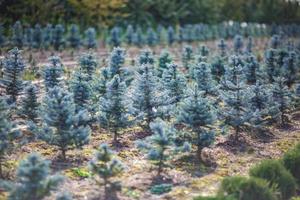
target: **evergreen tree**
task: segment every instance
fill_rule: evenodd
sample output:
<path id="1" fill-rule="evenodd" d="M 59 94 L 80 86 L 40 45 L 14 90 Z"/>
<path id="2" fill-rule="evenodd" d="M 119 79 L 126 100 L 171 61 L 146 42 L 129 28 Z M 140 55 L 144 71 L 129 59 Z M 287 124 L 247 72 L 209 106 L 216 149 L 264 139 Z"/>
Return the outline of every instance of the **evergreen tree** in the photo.
<path id="1" fill-rule="evenodd" d="M 4 29 L 2 24 L 0 22 L 0 56 L 2 53 L 2 49 L 5 45 L 6 44 L 6 40 L 7 40 L 4 34 Z"/>
<path id="2" fill-rule="evenodd" d="M 47 24 L 47 26 L 42 30 L 43 38 L 43 45 L 46 50 L 50 49 L 49 48 L 52 44 L 52 31 L 53 33 L 52 29 L 53 29 L 51 24 Z"/>
<path id="3" fill-rule="evenodd" d="M 249 36 L 246 48 L 246 52 L 250 54 L 252 53 L 253 45 L 253 39 L 254 38 L 250 37 Z"/>
<path id="4" fill-rule="evenodd" d="M 81 110 L 90 110 L 90 107 L 89 109 L 92 94 L 92 90 L 90 84 L 87 80 L 87 75 L 84 74 L 80 71 L 75 71 L 71 80 L 70 88 L 73 94 L 74 100 L 75 105 L 76 103 L 76 112 L 80 111 Z"/>
<path id="5" fill-rule="evenodd" d="M 165 162 L 169 159 L 171 159 L 173 154 L 179 152 L 177 152 L 173 150 L 177 149 L 175 144 L 176 130 L 165 123 L 164 121 L 160 120 L 155 120 L 157 121 L 150 123 L 151 130 L 153 134 L 142 141 L 138 141 L 137 145 L 141 150 L 145 150 L 148 154 L 147 158 L 150 160 L 155 161 L 154 165 L 157 165 L 157 176 L 160 177 L 164 167 L 165 167 Z"/>
<path id="6" fill-rule="evenodd" d="M 245 73 L 246 79 L 248 84 L 255 84 L 256 82 L 260 77 L 261 71 L 260 73 L 260 68 L 259 64 L 256 59 L 253 55 L 249 55 L 251 56 L 247 56 L 245 62 Z"/>
<path id="7" fill-rule="evenodd" d="M 169 26 L 167 30 L 167 36 L 168 44 L 171 45 L 175 42 L 175 32 L 173 27 Z"/>
<path id="8" fill-rule="evenodd" d="M 24 32 L 24 45 L 26 45 L 30 50 L 33 46 L 33 35 L 34 31 L 33 29 L 29 27 L 30 28 L 26 28 Z"/>
<path id="9" fill-rule="evenodd" d="M 238 54 L 241 54 L 242 53 L 243 45 L 243 40 L 242 36 L 238 35 L 237 34 L 234 38 L 234 52 Z"/>
<path id="10" fill-rule="evenodd" d="M 235 141 L 238 141 L 240 132 L 242 127 L 252 118 L 252 114 L 249 110 L 249 97 L 250 95 L 248 91 L 246 90 L 247 86 L 245 83 L 245 80 L 243 72 L 243 68 L 240 62 L 240 57 L 232 56 L 230 63 L 231 66 L 227 67 L 225 75 L 221 82 L 223 90 L 224 91 L 220 91 L 221 97 L 224 103 L 224 107 L 220 113 L 221 117 L 224 121 L 225 125 L 233 127 L 235 131 L 235 138 L 234 136 Z"/>
<path id="11" fill-rule="evenodd" d="M 106 92 L 106 88 L 107 84 L 109 81 L 110 80 L 109 75 L 108 68 L 102 68 L 99 75 L 95 75 L 93 79 L 91 85 L 92 83 L 93 99 L 93 104 L 99 103 L 98 102 L 100 97 L 104 95 Z"/>
<path id="12" fill-rule="evenodd" d="M 39 200 L 43 199 L 48 196 L 50 196 L 50 193 L 58 189 L 58 185 L 63 181 L 63 177 L 58 175 L 50 175 L 50 163 L 47 161 L 41 158 L 41 156 L 37 154 L 30 154 L 26 159 L 21 162 L 17 170 L 17 179 L 15 184 L 11 184 L 9 188 L 9 193 L 8 200 L 25 199 L 35 200 Z"/>
<path id="13" fill-rule="evenodd" d="M 24 44 L 24 36 L 23 29 L 22 25 L 20 21 L 18 21 L 13 25 L 12 30 L 12 39 L 11 37 L 12 43 L 13 45 L 19 48 L 22 48 Z"/>
<path id="14" fill-rule="evenodd" d="M 88 28 L 84 33 L 85 33 L 85 41 L 84 43 L 87 49 L 92 49 L 97 47 L 96 30 L 92 27 Z"/>
<path id="15" fill-rule="evenodd" d="M 227 45 L 223 39 L 221 39 L 219 45 L 218 43 L 218 48 L 220 52 L 220 56 L 223 57 L 227 56 L 226 55 L 226 53 Z"/>
<path id="16" fill-rule="evenodd" d="M 114 182 L 110 179 L 119 175 L 124 171 L 124 167 L 122 163 L 117 159 L 116 159 L 113 151 L 109 148 L 107 144 L 102 144 L 97 150 L 96 154 L 93 160 L 90 161 L 89 166 L 94 175 L 97 176 L 96 181 L 96 183 L 100 185 L 104 185 L 104 191 L 105 195 L 104 199 L 108 199 L 109 193 L 112 189 L 120 189 L 120 183 L 118 182 Z M 97 179 L 99 178 L 103 179 L 103 183 L 102 183 Z"/>
<path id="17" fill-rule="evenodd" d="M 297 66 L 297 56 L 295 52 L 289 52 L 288 56 L 284 58 L 284 63 L 282 67 L 282 72 L 286 80 L 286 83 L 289 88 L 298 80 L 299 80 L 299 73 L 298 75 L 299 70 Z"/>
<path id="18" fill-rule="evenodd" d="M 37 94 L 38 96 L 38 91 L 36 86 L 32 84 L 31 84 L 25 88 L 25 94 L 23 98 L 22 99 L 21 105 L 22 105 L 21 113 L 26 119 L 31 121 L 33 122 L 37 122 L 38 117 L 38 113 L 39 105 Z"/>
<path id="19" fill-rule="evenodd" d="M 79 62 L 80 68 L 82 72 L 83 73 L 87 75 L 87 79 L 88 81 L 92 80 L 93 77 L 96 71 L 96 69 L 98 65 L 98 63 L 95 56 L 93 54 L 89 53 L 88 54 L 84 54 L 80 57 Z"/>
<path id="20" fill-rule="evenodd" d="M 144 42 L 143 33 L 141 27 L 138 26 L 134 34 L 133 35 L 133 44 L 139 47 L 140 47 L 142 46 Z"/>
<path id="21" fill-rule="evenodd" d="M 5 159 L 6 154 L 8 153 L 13 146 L 13 141 L 21 134 L 14 128 L 16 128 L 16 124 L 11 121 L 10 118 L 9 107 L 6 101 L 2 96 L 0 99 L 0 139 L 1 137 L 0 144 L 0 178 L 3 178 L 4 175 L 2 166 Z"/>
<path id="22" fill-rule="evenodd" d="M 279 69 L 277 65 L 276 58 L 276 52 L 272 49 L 270 49 L 266 51 L 265 58 L 265 70 L 269 80 L 269 82 L 273 82 L 275 77 L 278 76 L 279 72 L 278 74 Z"/>
<path id="23" fill-rule="evenodd" d="M 214 95 L 216 91 L 216 85 L 212 77 L 211 70 L 210 71 L 211 67 L 207 64 L 208 63 L 202 62 L 198 64 L 193 68 L 193 75 L 195 79 L 198 86 L 199 91 L 203 91 L 205 96 L 208 95 Z"/>
<path id="24" fill-rule="evenodd" d="M 118 75 L 115 75 L 111 81 L 107 85 L 106 93 L 102 98 L 101 96 L 99 102 L 100 106 L 99 108 L 100 114 L 99 119 L 100 125 L 106 128 L 114 134 L 114 143 L 116 144 L 118 142 L 118 138 L 121 129 L 128 127 L 131 123 L 129 119 L 130 113 L 130 109 L 128 99 L 126 96 L 126 85 L 124 81 L 121 81 Z"/>
<path id="25" fill-rule="evenodd" d="M 133 43 L 133 38 L 134 30 L 132 25 L 130 23 L 127 27 L 126 32 L 126 42 L 129 46 L 130 45 Z"/>
<path id="26" fill-rule="evenodd" d="M 43 32 L 41 26 L 38 24 L 36 24 L 33 31 L 33 47 L 39 49 L 41 48 L 44 42 L 43 39 Z"/>
<path id="27" fill-rule="evenodd" d="M 64 28 L 61 24 L 57 24 L 52 30 L 51 36 L 52 40 L 52 42 L 53 46 L 56 51 L 60 50 L 64 45 L 65 43 L 64 38 L 64 34 L 65 30 Z"/>
<path id="28" fill-rule="evenodd" d="M 121 35 L 120 28 L 116 26 L 114 27 L 113 27 L 110 33 L 110 44 L 114 47 L 119 47 L 121 44 Z"/>
<path id="29" fill-rule="evenodd" d="M 21 51 L 17 49 L 19 48 L 15 48 L 11 50 L 10 49 L 8 57 L 6 57 L 3 61 L 3 79 L 1 80 L 2 86 L 5 89 L 6 93 L 10 98 L 12 102 L 12 103 L 16 103 L 18 97 L 23 88 L 24 83 L 22 79 L 22 76 L 25 68 L 25 64 L 22 57 L 21 56 Z"/>
<path id="30" fill-rule="evenodd" d="M 284 126 L 285 125 L 287 124 L 288 120 L 288 111 L 290 110 L 291 102 L 291 93 L 286 85 L 286 79 L 280 76 L 280 77 L 275 78 L 274 82 L 271 88 L 272 94 L 272 100 L 277 104 L 279 112 L 278 114 L 280 115 L 280 125 Z"/>
<path id="31" fill-rule="evenodd" d="M 157 42 L 157 33 L 152 29 L 154 28 L 150 27 L 147 29 L 147 44 L 150 46 L 154 46 Z"/>
<path id="32" fill-rule="evenodd" d="M 172 62 L 172 58 L 170 54 L 167 50 L 163 50 L 160 55 L 158 60 L 159 64 L 158 62 L 158 67 L 157 71 L 158 77 L 162 77 L 162 75 L 165 69 L 167 69 L 167 65 L 171 63 Z"/>
<path id="33" fill-rule="evenodd" d="M 280 37 L 278 35 L 274 35 L 271 37 L 270 46 L 272 49 L 278 49 L 280 45 L 281 41 L 280 43 Z"/>
<path id="34" fill-rule="evenodd" d="M 138 120 L 139 119 L 142 126 L 145 121 L 146 123 L 146 129 L 148 129 L 149 131 L 150 124 L 157 116 L 158 114 L 156 109 L 161 105 L 163 100 L 162 95 L 162 94 L 158 92 L 158 82 L 157 78 L 154 74 L 154 70 L 148 65 L 144 65 L 139 68 L 142 68 L 143 72 L 142 74 L 136 72 L 136 76 L 134 81 L 132 85 L 133 89 L 131 95 L 132 101 L 132 105 L 135 111 L 135 117 L 136 115 Z"/>
<path id="35" fill-rule="evenodd" d="M 184 92 L 186 87 L 186 80 L 184 76 L 178 68 L 178 66 L 173 63 L 169 64 L 168 63 L 168 68 L 164 70 L 162 78 L 162 81 L 163 87 L 166 91 L 168 97 L 171 98 L 171 102 L 176 104 L 180 102 L 184 96 Z"/>
<path id="36" fill-rule="evenodd" d="M 193 50 L 192 46 L 187 45 L 183 47 L 182 56 L 182 62 L 184 67 L 188 70 L 189 70 L 191 66 L 190 65 L 192 60 L 194 59 Z"/>
<path id="37" fill-rule="evenodd" d="M 116 75 L 120 75 L 118 76 L 123 80 L 124 69 L 125 57 L 125 50 L 122 48 L 117 47 L 115 48 L 114 48 L 110 55 L 109 63 L 108 67 L 110 80 L 111 79 Z"/>
<path id="38" fill-rule="evenodd" d="M 209 100 L 202 96 L 198 89 L 198 85 L 196 84 L 188 88 L 187 95 L 188 96 L 183 102 L 179 109 L 179 112 L 177 118 L 177 122 L 185 125 L 192 130 L 191 137 L 192 143 L 196 144 L 198 148 L 197 152 L 199 156 L 203 148 L 208 146 L 213 143 L 214 139 L 214 134 L 211 130 L 211 126 L 215 121 L 215 116 L 213 108 L 211 105 Z"/>
<path id="39" fill-rule="evenodd" d="M 73 24 L 70 26 L 68 38 L 67 39 L 69 43 L 69 46 L 74 49 L 76 49 L 80 47 L 81 43 L 81 39 L 79 27 L 75 24 Z"/>
<path id="40" fill-rule="evenodd" d="M 57 86 L 49 90 L 49 91 L 44 98 L 42 106 L 42 114 L 41 118 L 43 123 L 41 127 L 37 127 L 34 123 L 31 127 L 32 131 L 36 134 L 38 138 L 46 142 L 51 145 L 57 146 L 61 152 L 62 157 L 65 161 L 66 157 L 66 151 L 72 148 L 77 147 L 81 147 L 89 142 L 90 128 L 87 123 L 90 119 L 85 110 L 76 113 L 74 100 L 72 95 L 67 91 L 63 88 Z"/>
<path id="41" fill-rule="evenodd" d="M 269 108 L 270 104 L 269 105 L 271 95 L 267 89 L 267 85 L 262 84 L 261 81 L 257 80 L 255 84 L 251 86 L 251 93 L 252 93 L 249 100 L 250 108 L 254 111 L 258 110 L 258 111 L 262 112 L 267 109 Z"/>
<path id="42" fill-rule="evenodd" d="M 219 82 L 225 73 L 225 60 L 221 57 L 217 56 L 213 58 L 211 65 L 211 73 L 215 81 Z"/>
<path id="43" fill-rule="evenodd" d="M 154 64 L 154 57 L 151 50 L 149 49 L 145 49 L 147 50 L 142 50 L 140 53 L 138 60 L 139 65 L 148 64 L 153 66 Z"/>
<path id="44" fill-rule="evenodd" d="M 49 58 L 49 63 L 45 68 L 43 72 L 44 83 L 47 91 L 48 90 L 56 86 L 58 86 L 61 84 L 63 73 L 63 66 L 59 57 L 55 56 L 53 56 Z"/>

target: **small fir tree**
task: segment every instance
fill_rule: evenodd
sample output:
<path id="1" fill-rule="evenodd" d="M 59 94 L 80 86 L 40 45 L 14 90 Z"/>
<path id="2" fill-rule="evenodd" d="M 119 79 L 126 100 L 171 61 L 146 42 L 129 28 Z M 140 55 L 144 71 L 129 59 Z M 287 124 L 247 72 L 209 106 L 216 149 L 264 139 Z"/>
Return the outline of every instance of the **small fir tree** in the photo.
<path id="1" fill-rule="evenodd" d="M 17 170 L 17 177 L 16 183 L 9 186 L 9 191 L 8 200 L 25 199 L 36 200 L 40 200 L 46 197 L 50 196 L 51 192 L 57 190 L 59 185 L 63 181 L 63 177 L 59 175 L 50 175 L 50 163 L 47 161 L 41 158 L 41 156 L 33 153 L 29 155 L 26 159 L 21 162 Z"/>
<path id="2" fill-rule="evenodd" d="M 112 28 L 110 34 L 110 44 L 114 47 L 119 47 L 121 44 L 121 35 L 120 28 L 116 26 Z"/>
<path id="3" fill-rule="evenodd" d="M 167 70 L 167 65 L 171 63 L 173 59 L 172 58 L 170 54 L 167 50 L 163 50 L 160 55 L 158 59 L 158 67 L 157 71 L 158 77 L 160 77 L 161 78 L 163 73 L 166 68 Z"/>
<path id="4" fill-rule="evenodd" d="M 243 72 L 243 68 L 240 62 L 240 57 L 232 56 L 230 64 L 232 65 L 227 67 L 225 75 L 221 82 L 223 90 L 224 91 L 220 91 L 221 97 L 224 103 L 224 107 L 220 113 L 221 117 L 224 121 L 225 125 L 233 127 L 235 131 L 234 140 L 237 142 L 239 138 L 239 135 L 243 126 L 252 118 L 252 114 L 249 110 L 249 97 L 250 95 L 248 91 L 246 90 L 247 86 L 245 82 L 245 78 Z"/>
<path id="5" fill-rule="evenodd" d="M 72 49 L 77 49 L 79 48 L 81 44 L 81 40 L 80 31 L 78 25 L 74 24 L 73 23 L 70 27 L 69 32 L 68 38 L 67 38 L 69 45 Z"/>
<path id="6" fill-rule="evenodd" d="M 169 26 L 167 30 L 167 36 L 168 44 L 171 45 L 175 42 L 175 31 L 173 27 Z"/>
<path id="7" fill-rule="evenodd" d="M 220 52 L 220 56 L 223 57 L 227 56 L 226 55 L 227 45 L 224 40 L 225 39 L 221 39 L 218 45 L 218 48 Z"/>
<path id="8" fill-rule="evenodd" d="M 113 189 L 120 189 L 120 183 L 115 181 L 114 183 L 111 179 L 112 178 L 116 177 L 119 175 L 124 171 L 124 167 L 122 163 L 117 159 L 115 157 L 115 153 L 109 148 L 107 144 L 102 144 L 97 150 L 96 154 L 93 160 L 90 161 L 89 165 L 90 169 L 94 175 L 95 176 L 96 183 L 101 186 L 103 185 L 104 187 L 104 192 L 105 196 L 104 199 L 108 199 L 109 197 L 109 192 Z M 103 179 L 102 183 L 98 178 Z"/>
<path id="9" fill-rule="evenodd" d="M 150 46 L 154 46 L 157 42 L 157 33 L 152 29 L 154 28 L 150 27 L 147 29 L 147 44 Z"/>
<path id="10" fill-rule="evenodd" d="M 16 124 L 14 123 L 10 120 L 10 114 L 9 109 L 10 109 L 6 101 L 2 96 L 0 99 L 0 139 L 1 137 L 0 144 L 0 178 L 4 178 L 3 169 L 3 163 L 7 154 L 12 148 L 14 145 L 13 141 L 20 135 L 20 132 L 16 130 Z"/>
<path id="11" fill-rule="evenodd" d="M 190 65 L 192 60 L 194 59 L 193 50 L 192 46 L 187 45 L 183 47 L 182 56 L 182 62 L 184 67 L 188 70 L 189 70 L 191 66 Z"/>
<path id="12" fill-rule="evenodd" d="M 213 143 L 214 139 L 214 134 L 211 130 L 211 126 L 215 121 L 215 116 L 213 108 L 209 100 L 202 96 L 198 89 L 198 85 L 195 84 L 188 88 L 187 95 L 188 96 L 183 102 L 179 109 L 179 112 L 177 118 L 177 122 L 185 125 L 192 130 L 191 139 L 191 143 L 197 144 L 197 154 L 200 155 L 203 148 L 208 146 Z"/>
<path id="13" fill-rule="evenodd" d="M 143 32 L 140 26 L 138 26 L 134 34 L 133 35 L 133 44 L 139 47 L 141 47 L 143 44 L 144 43 Z"/>
<path id="14" fill-rule="evenodd" d="M 203 91 L 205 96 L 208 95 L 214 95 L 216 91 L 216 85 L 212 77 L 211 68 L 207 63 L 203 62 L 196 64 L 196 65 L 193 69 L 193 75 L 196 82 L 200 91 Z"/>
<path id="15" fill-rule="evenodd" d="M 162 104 L 162 94 L 158 92 L 158 82 L 157 78 L 154 74 L 154 70 L 148 65 L 141 66 L 143 73 L 136 73 L 134 81 L 132 85 L 133 87 L 131 95 L 132 101 L 132 106 L 135 112 L 135 116 L 139 119 L 141 126 L 143 126 L 149 130 L 150 124 L 157 116 L 158 114 L 156 109 Z M 146 122 L 146 126 L 144 126 L 143 122 Z"/>
<path id="16" fill-rule="evenodd" d="M 53 56 L 49 58 L 49 63 L 45 68 L 43 72 L 44 83 L 46 88 L 46 90 L 48 90 L 56 86 L 58 86 L 61 84 L 63 73 L 63 66 L 59 57 L 55 56 Z"/>
<path id="17" fill-rule="evenodd" d="M 256 82 L 260 77 L 260 75 L 261 73 L 259 64 L 256 59 L 253 55 L 249 55 L 251 56 L 247 56 L 245 62 L 245 74 L 247 82 L 247 83 L 251 85 L 256 83 Z"/>
<path id="18" fill-rule="evenodd" d="M 40 25 L 38 24 L 36 24 L 33 31 L 33 47 L 37 49 L 43 48 L 42 47 L 44 42 L 43 39 L 43 31 Z"/>
<path id="19" fill-rule="evenodd" d="M 134 30 L 132 25 L 130 23 L 127 27 L 126 32 L 126 42 L 129 46 L 130 45 L 133 43 L 133 38 Z"/>
<path id="20" fill-rule="evenodd" d="M 148 64 L 150 66 L 154 67 L 154 57 L 151 50 L 149 49 L 145 49 L 147 50 L 142 50 L 138 58 L 138 66 L 140 66 Z M 141 73 L 142 73 L 142 69 L 138 69 L 138 72 Z"/>
<path id="21" fill-rule="evenodd" d="M 95 28 L 91 27 L 90 27 L 84 32 L 85 36 L 85 39 L 84 44 L 87 49 L 93 49 L 97 47 L 97 41 L 96 36 L 97 34 Z"/>
<path id="22" fill-rule="evenodd" d="M 217 81 L 218 82 L 220 81 L 225 73 L 225 62 L 224 58 L 217 56 L 212 59 L 211 68 L 211 73 L 213 77 L 213 79 Z"/>
<path id="23" fill-rule="evenodd" d="M 21 51 L 17 48 L 15 48 L 11 50 L 10 49 L 8 57 L 6 57 L 3 61 L 3 78 L 1 81 L 2 85 L 6 91 L 6 95 L 8 95 L 9 96 L 12 103 L 16 103 L 21 91 L 22 91 L 24 84 L 22 77 L 25 68 L 25 64 L 22 57 L 21 56 Z"/>
<path id="24" fill-rule="evenodd" d="M 7 39 L 4 34 L 4 28 L 2 24 L 0 22 L 0 55 L 2 55 L 2 48 L 6 45 L 6 41 Z"/>
<path id="25" fill-rule="evenodd" d="M 51 24 L 47 24 L 47 25 L 42 31 L 43 41 L 43 45 L 46 50 L 48 50 L 52 44 L 52 32 L 53 32 L 52 30 L 53 28 Z"/>
<path id="26" fill-rule="evenodd" d="M 275 77 L 277 77 L 279 73 L 279 67 L 277 66 L 276 57 L 276 52 L 272 49 L 270 49 L 266 51 L 265 58 L 265 70 L 268 77 L 268 79 L 270 83 L 274 82 Z"/>
<path id="27" fill-rule="evenodd" d="M 87 75 L 87 79 L 88 81 L 92 80 L 93 77 L 96 71 L 98 64 L 98 62 L 96 58 L 93 54 L 89 53 L 88 54 L 84 54 L 80 57 L 79 62 L 80 68 L 82 72 L 83 73 Z"/>
<path id="28" fill-rule="evenodd" d="M 234 38 L 234 51 L 236 54 L 240 54 L 242 53 L 243 45 L 243 40 L 242 36 L 238 35 L 237 34 Z"/>
<path id="29" fill-rule="evenodd" d="M 80 71 L 75 71 L 71 79 L 71 81 L 70 88 L 73 94 L 74 100 L 75 105 L 76 103 L 76 112 L 80 111 L 81 110 L 90 110 L 90 105 L 92 93 L 92 90 L 90 84 L 87 79 L 87 75 L 84 74 Z"/>
<path id="30" fill-rule="evenodd" d="M 18 21 L 13 25 L 12 30 L 12 39 L 11 37 L 12 43 L 13 45 L 19 48 L 22 48 L 24 44 L 24 38 L 23 27 L 20 21 Z"/>
<path id="31" fill-rule="evenodd" d="M 117 47 L 115 48 L 114 48 L 110 55 L 109 63 L 108 67 L 110 80 L 111 79 L 116 75 L 120 75 L 118 76 L 123 80 L 125 58 L 125 50 L 122 48 Z"/>
<path id="32" fill-rule="evenodd" d="M 39 115 L 39 107 L 40 103 L 38 101 L 38 91 L 36 86 L 32 84 L 29 84 L 25 89 L 25 94 L 23 98 L 22 97 L 21 106 L 22 106 L 21 113 L 26 119 L 31 121 L 36 123 Z"/>
<path id="33" fill-rule="evenodd" d="M 55 87 L 50 90 L 44 98 L 42 106 L 42 123 L 41 128 L 32 123 L 31 127 L 32 131 L 36 134 L 38 138 L 46 142 L 51 145 L 57 146 L 61 152 L 62 157 L 65 161 L 67 149 L 68 150 L 75 147 L 81 147 L 89 142 L 90 128 L 87 124 L 90 119 L 86 112 L 84 110 L 76 113 L 75 107 L 76 108 L 72 94 L 71 94 L 63 88 L 59 87 Z"/>
<path id="34" fill-rule="evenodd" d="M 281 44 L 280 37 L 279 35 L 273 35 L 271 38 L 270 43 L 270 47 L 273 49 L 278 49 L 279 48 Z"/>
<path id="35" fill-rule="evenodd" d="M 121 129 L 128 127 L 130 124 L 129 115 L 130 117 L 130 107 L 129 109 L 130 102 L 128 102 L 128 98 L 126 96 L 126 85 L 124 81 L 121 81 L 118 75 L 115 75 L 111 81 L 107 85 L 106 93 L 102 98 L 101 96 L 99 102 L 100 106 L 99 109 L 100 113 L 99 120 L 101 126 L 106 128 L 114 134 L 114 143 L 116 144 L 118 142 L 118 138 Z"/>
<path id="36" fill-rule="evenodd" d="M 61 24 L 57 24 L 52 30 L 51 36 L 52 40 L 52 42 L 53 46 L 56 51 L 61 50 L 61 48 L 63 48 L 65 44 L 64 35 L 65 31 L 64 27 Z"/>
<path id="37" fill-rule="evenodd" d="M 291 88 L 294 83 L 298 80 L 300 80 L 299 77 L 299 73 L 298 75 L 299 70 L 297 66 L 298 66 L 297 61 L 297 54 L 294 52 L 289 52 L 288 56 L 284 58 L 284 64 L 283 64 L 281 73 L 282 73 L 286 80 L 286 83 L 289 88 Z"/>
<path id="38" fill-rule="evenodd" d="M 33 46 L 33 34 L 34 30 L 33 29 L 29 27 L 30 28 L 26 28 L 24 32 L 24 45 L 26 45 L 30 50 Z"/>
<path id="39" fill-rule="evenodd" d="M 253 44 L 253 38 L 251 37 L 249 37 L 247 43 L 246 48 L 246 52 L 250 54 L 252 54 Z"/>

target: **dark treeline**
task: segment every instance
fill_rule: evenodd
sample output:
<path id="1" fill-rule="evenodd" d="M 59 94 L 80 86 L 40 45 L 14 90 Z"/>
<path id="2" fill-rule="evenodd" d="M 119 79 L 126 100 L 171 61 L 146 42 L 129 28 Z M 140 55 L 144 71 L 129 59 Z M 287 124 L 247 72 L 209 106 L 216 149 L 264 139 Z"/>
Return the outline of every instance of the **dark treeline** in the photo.
<path id="1" fill-rule="evenodd" d="M 47 1 L 43 0 L 0 0 L 0 21 L 5 25 L 9 25 L 20 19 L 23 23 L 34 24 L 39 23 L 43 25 L 50 23 L 54 24 L 59 23 L 65 24 L 76 23 L 85 26 L 103 27 L 116 25 L 133 24 L 146 25 L 153 24 L 155 25 L 160 24 L 165 25 L 206 23 L 211 24 L 230 20 L 244 22 L 273 23 L 300 23 L 300 6 L 298 1 L 294 0 L 250 0 L 246 1 L 242 0 L 142 0 L 51 0 Z"/>

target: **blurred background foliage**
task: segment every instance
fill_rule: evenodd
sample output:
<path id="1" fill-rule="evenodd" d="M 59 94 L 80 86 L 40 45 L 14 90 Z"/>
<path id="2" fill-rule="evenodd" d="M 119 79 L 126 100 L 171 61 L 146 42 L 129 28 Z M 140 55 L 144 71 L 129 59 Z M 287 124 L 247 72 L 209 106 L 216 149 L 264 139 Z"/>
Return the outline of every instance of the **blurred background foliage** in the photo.
<path id="1" fill-rule="evenodd" d="M 18 20 L 24 23 L 33 24 L 39 23 L 43 25 L 50 23 L 54 24 L 59 23 L 67 24 L 76 23 L 82 26 L 109 27 L 114 25 L 137 24 L 144 26 L 161 24 L 166 25 L 205 23 L 211 24 L 231 20 L 243 22 L 276 23 L 280 24 L 287 23 L 300 23 L 300 0 L 0 0 L 0 23 L 7 25 L 11 24 Z"/>

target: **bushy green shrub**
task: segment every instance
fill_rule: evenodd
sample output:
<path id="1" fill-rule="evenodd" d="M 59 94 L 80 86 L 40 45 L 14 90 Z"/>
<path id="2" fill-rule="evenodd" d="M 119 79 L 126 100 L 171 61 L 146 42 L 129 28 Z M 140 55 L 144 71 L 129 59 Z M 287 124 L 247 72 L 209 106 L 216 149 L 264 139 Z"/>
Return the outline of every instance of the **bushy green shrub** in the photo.
<path id="1" fill-rule="evenodd" d="M 219 194 L 217 199 L 228 199 L 249 200 L 276 200 L 277 198 L 274 193 L 269 187 L 268 183 L 265 180 L 257 178 L 252 178 L 254 177 L 249 178 L 234 176 L 235 177 L 230 177 L 224 178 L 222 182 L 221 187 L 219 190 Z"/>
<path id="2" fill-rule="evenodd" d="M 269 186 L 272 187 L 277 187 L 281 195 L 281 199 L 286 200 L 284 199 L 289 199 L 295 194 L 296 186 L 296 182 L 289 171 L 286 169 L 284 167 L 278 160 L 267 160 L 263 161 L 258 165 L 254 167 L 250 170 L 250 174 L 251 176 L 264 179 L 269 182 Z"/>
<path id="3" fill-rule="evenodd" d="M 296 180 L 299 186 L 300 184 L 300 144 L 297 145 L 297 146 L 286 153 L 284 155 L 282 161 L 283 159 L 283 164 L 286 169 L 293 175 Z"/>
<path id="4" fill-rule="evenodd" d="M 172 189 L 172 184 L 158 184 L 160 185 L 155 185 L 150 188 L 150 190 L 152 194 L 156 194 L 158 195 L 170 192 Z"/>

